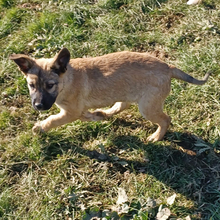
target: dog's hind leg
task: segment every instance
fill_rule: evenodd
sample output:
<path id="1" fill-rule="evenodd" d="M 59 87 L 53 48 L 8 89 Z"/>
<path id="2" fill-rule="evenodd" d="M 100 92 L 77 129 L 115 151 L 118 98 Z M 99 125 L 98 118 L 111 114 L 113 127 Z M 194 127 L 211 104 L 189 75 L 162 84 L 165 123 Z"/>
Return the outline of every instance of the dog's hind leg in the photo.
<path id="1" fill-rule="evenodd" d="M 160 100 L 152 99 L 144 99 L 139 102 L 139 109 L 144 118 L 158 125 L 158 127 L 156 131 L 146 139 L 149 141 L 155 142 L 161 140 L 163 140 L 162 139 L 166 132 L 170 124 L 171 120 L 171 118 L 163 112 L 163 101 L 161 102 Z"/>
<path id="2" fill-rule="evenodd" d="M 131 103 L 123 102 L 116 102 L 111 108 L 104 110 L 102 109 L 98 109 L 93 112 L 93 114 L 97 115 L 99 117 L 108 118 L 114 115 L 119 113 L 127 108 L 129 108 L 130 104 Z"/>
<path id="3" fill-rule="evenodd" d="M 93 112 L 90 112 L 88 111 L 83 114 L 83 116 L 82 120 L 93 121 L 103 120 L 112 116 L 122 111 L 130 106 L 130 103 L 122 102 L 117 102 L 110 108 L 105 110 L 101 109 L 98 109 Z"/>

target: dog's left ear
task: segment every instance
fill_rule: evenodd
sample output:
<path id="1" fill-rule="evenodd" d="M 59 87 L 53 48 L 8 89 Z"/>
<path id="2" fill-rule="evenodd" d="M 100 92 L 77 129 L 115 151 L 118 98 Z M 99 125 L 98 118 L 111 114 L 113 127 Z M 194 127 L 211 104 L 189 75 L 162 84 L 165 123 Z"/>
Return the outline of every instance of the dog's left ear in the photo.
<path id="1" fill-rule="evenodd" d="M 34 61 L 29 57 L 27 55 L 21 54 L 12 54 L 9 58 L 9 59 L 14 61 L 19 67 L 22 72 L 26 75 L 31 67 L 34 65 Z"/>
<path id="2" fill-rule="evenodd" d="M 67 69 L 67 66 L 69 62 L 70 58 L 70 53 L 67 48 L 64 48 L 55 56 L 54 60 L 55 58 L 55 60 L 51 68 L 52 69 L 59 75 L 65 73 Z"/>

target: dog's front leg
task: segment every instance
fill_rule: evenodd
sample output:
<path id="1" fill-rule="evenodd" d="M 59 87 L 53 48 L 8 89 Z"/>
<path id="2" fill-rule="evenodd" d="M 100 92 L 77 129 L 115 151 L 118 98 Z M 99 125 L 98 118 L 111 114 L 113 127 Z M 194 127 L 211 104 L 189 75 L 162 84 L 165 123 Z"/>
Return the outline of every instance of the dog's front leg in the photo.
<path id="1" fill-rule="evenodd" d="M 79 118 L 76 113 L 74 116 L 71 114 L 70 114 L 63 110 L 62 109 L 60 113 L 56 115 L 52 115 L 48 117 L 48 118 L 43 121 L 39 122 L 36 123 L 32 129 L 32 132 L 35 134 L 41 132 L 45 132 L 53 128 L 60 126 L 64 124 L 69 123 Z"/>

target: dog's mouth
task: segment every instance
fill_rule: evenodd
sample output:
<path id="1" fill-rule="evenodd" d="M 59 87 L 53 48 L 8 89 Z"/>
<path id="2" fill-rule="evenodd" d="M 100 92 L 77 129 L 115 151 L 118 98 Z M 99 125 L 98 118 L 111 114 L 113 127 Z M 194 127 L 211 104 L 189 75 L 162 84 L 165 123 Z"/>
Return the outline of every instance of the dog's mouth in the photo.
<path id="1" fill-rule="evenodd" d="M 49 110 L 52 106 L 54 104 L 55 100 L 50 102 L 44 102 L 46 103 L 42 102 L 36 102 L 32 101 L 32 105 L 35 110 L 40 111 L 44 111 Z"/>
<path id="2" fill-rule="evenodd" d="M 38 94 L 34 93 L 36 94 L 33 94 L 31 98 L 32 98 L 32 105 L 35 110 L 40 111 L 45 111 L 50 109 L 55 102 L 56 100 L 56 96 L 49 95 L 45 96 L 43 96 Z M 40 95 L 42 96 L 39 98 Z"/>

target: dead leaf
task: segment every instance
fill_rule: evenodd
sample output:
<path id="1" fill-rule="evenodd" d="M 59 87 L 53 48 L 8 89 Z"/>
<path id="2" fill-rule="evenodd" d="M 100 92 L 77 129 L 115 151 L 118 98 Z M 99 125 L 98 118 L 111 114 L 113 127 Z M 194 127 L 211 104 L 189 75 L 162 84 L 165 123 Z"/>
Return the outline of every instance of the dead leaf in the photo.
<path id="1" fill-rule="evenodd" d="M 118 205 L 122 204 L 128 201 L 128 198 L 126 193 L 124 189 L 122 188 L 118 188 L 118 199 L 116 203 Z"/>
<path id="2" fill-rule="evenodd" d="M 193 5 L 197 4 L 201 2 L 201 0 L 190 0 L 186 3 L 189 5 Z"/>
<path id="3" fill-rule="evenodd" d="M 175 194 L 177 193 L 174 194 L 171 196 L 167 198 L 167 203 L 168 205 L 172 205 L 174 202 L 177 195 Z"/>
<path id="4" fill-rule="evenodd" d="M 162 204 L 159 208 L 159 212 L 157 213 L 156 220 L 164 220 L 168 219 L 171 214 L 171 211 L 167 208 L 160 209 L 162 208 Z"/>
<path id="5" fill-rule="evenodd" d="M 149 197 L 147 198 L 147 202 L 146 206 L 150 208 L 154 208 L 156 205 L 156 201 Z"/>
<path id="6" fill-rule="evenodd" d="M 124 203 L 124 204 L 121 205 L 118 210 L 118 214 L 120 215 L 121 214 L 125 214 L 129 212 L 129 206 L 128 205 Z"/>

